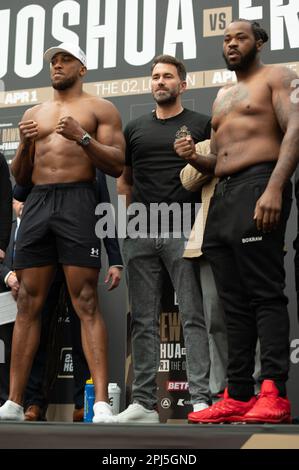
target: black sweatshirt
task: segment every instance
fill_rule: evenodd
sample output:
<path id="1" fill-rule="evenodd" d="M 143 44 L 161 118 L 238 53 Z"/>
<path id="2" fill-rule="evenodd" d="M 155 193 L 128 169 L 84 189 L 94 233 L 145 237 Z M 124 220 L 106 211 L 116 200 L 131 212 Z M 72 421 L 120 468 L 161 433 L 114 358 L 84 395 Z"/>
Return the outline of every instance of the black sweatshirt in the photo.
<path id="1" fill-rule="evenodd" d="M 11 226 L 12 222 L 12 187 L 10 179 L 9 169 L 4 155 L 0 152 L 0 249 L 5 250 L 8 245 L 10 237 Z"/>

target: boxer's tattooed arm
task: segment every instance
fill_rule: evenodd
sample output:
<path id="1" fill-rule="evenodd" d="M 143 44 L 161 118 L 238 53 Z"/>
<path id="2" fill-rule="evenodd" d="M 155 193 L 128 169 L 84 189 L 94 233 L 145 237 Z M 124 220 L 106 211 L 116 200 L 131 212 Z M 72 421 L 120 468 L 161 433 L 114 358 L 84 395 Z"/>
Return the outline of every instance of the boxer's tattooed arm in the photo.
<path id="1" fill-rule="evenodd" d="M 272 97 L 273 105 L 278 122 L 283 132 L 285 132 L 287 128 L 289 120 L 295 115 L 298 117 L 299 108 L 299 104 L 292 100 L 292 96 L 294 89 L 293 85 L 293 81 L 298 78 L 296 74 L 292 70 L 285 68 L 281 72 L 280 81 L 277 77 L 272 87 L 273 93 Z"/>
<path id="2" fill-rule="evenodd" d="M 270 179 L 270 182 L 281 187 L 283 187 L 289 179 L 297 166 L 299 159 L 299 103 L 294 102 L 291 98 L 292 93 L 294 89 L 292 85 L 293 80 L 297 79 L 297 75 L 292 71 L 284 67 L 276 67 L 271 74 L 272 102 L 275 114 L 280 127 L 284 135 L 281 144 L 278 161 Z"/>

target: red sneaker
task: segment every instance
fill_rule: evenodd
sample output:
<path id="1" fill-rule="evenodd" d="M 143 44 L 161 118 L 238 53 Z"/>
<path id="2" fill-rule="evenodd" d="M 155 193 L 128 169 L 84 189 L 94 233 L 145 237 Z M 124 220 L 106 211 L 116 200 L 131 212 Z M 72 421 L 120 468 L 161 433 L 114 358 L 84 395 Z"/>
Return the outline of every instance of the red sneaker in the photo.
<path id="1" fill-rule="evenodd" d="M 279 392 L 273 380 L 264 380 L 261 387 L 261 392 L 255 405 L 243 418 L 243 422 L 250 423 L 271 423 L 275 424 L 284 423 L 291 423 L 291 409 L 289 400 L 279 396 Z"/>
<path id="2" fill-rule="evenodd" d="M 252 397 L 249 401 L 245 402 L 236 400 L 229 397 L 227 388 L 225 390 L 224 395 L 224 399 L 217 402 L 208 408 L 202 411 L 194 412 L 189 413 L 188 418 L 188 423 L 220 423 L 243 422 L 243 416 L 254 406 L 256 402 L 256 398 Z"/>

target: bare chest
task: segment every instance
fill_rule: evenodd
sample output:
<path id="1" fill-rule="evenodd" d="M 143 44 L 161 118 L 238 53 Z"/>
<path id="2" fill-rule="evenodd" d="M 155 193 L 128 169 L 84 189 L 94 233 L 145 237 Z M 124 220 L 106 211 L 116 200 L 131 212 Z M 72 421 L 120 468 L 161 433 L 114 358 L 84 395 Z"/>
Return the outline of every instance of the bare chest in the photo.
<path id="1" fill-rule="evenodd" d="M 82 104 L 82 106 L 62 105 L 52 104 L 54 105 L 47 106 L 39 110 L 35 117 L 38 124 L 38 139 L 43 139 L 49 136 L 55 132 L 56 127 L 58 123 L 62 117 L 70 116 L 79 123 L 82 128 L 91 134 L 95 133 L 97 126 L 97 120 L 92 110 Z"/>
<path id="2" fill-rule="evenodd" d="M 270 91 L 266 83 L 260 84 L 256 80 L 249 84 L 243 84 L 243 83 L 235 85 L 219 95 L 214 105 L 213 114 L 212 125 L 215 131 L 217 130 L 220 125 L 226 121 L 234 118 L 250 116 L 256 117 L 265 115 L 272 111 L 272 103 Z"/>

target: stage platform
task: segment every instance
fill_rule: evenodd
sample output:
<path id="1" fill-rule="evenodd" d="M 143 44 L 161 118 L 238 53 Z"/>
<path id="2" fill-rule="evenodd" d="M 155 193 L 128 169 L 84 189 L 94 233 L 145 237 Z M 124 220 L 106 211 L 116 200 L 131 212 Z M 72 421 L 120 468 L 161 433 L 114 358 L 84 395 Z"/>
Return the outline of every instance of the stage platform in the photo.
<path id="1" fill-rule="evenodd" d="M 285 425 L 208 425 L 174 424 L 146 425 L 140 424 L 120 425 L 116 424 L 98 425 L 83 423 L 66 423 L 52 422 L 30 423 L 0 422 L 0 449 L 173 449 L 299 449 L 299 424 Z"/>

